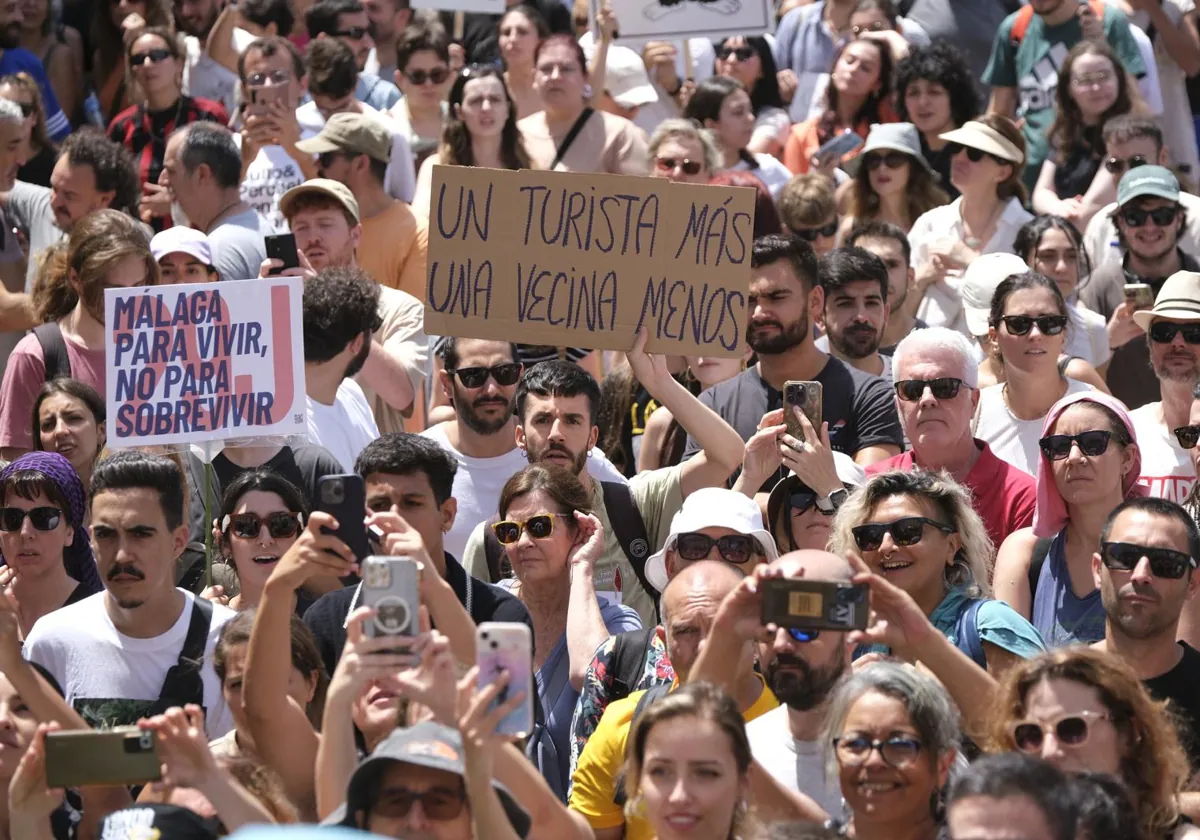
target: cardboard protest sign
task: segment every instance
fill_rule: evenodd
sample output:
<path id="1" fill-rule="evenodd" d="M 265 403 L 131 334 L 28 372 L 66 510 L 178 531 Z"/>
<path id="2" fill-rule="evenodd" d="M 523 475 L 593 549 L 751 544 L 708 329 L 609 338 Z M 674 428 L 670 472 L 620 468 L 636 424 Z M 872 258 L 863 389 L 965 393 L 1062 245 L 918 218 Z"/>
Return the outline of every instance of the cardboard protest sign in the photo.
<path id="1" fill-rule="evenodd" d="M 634 47 L 633 42 L 653 40 L 699 38 L 719 40 L 729 36 L 740 35 L 748 37 L 773 32 L 775 24 L 774 3 L 770 0 L 608 0 L 618 23 L 619 43 Z M 591 0 L 593 21 L 601 0 Z"/>
<path id="2" fill-rule="evenodd" d="M 475 13 L 496 14 L 502 14 L 506 8 L 505 0 L 412 0 L 411 8 L 418 9 L 429 9 Z"/>
<path id="3" fill-rule="evenodd" d="M 744 339 L 756 193 L 753 189 L 670 183 L 662 179 L 525 170 L 517 171 L 437 165 L 433 176 L 424 328 L 428 334 L 495 339 L 533 344 L 620 350 L 631 349 L 639 327 L 647 328 L 649 352 L 733 357 L 741 355 Z"/>
<path id="4" fill-rule="evenodd" d="M 307 433 L 301 304 L 302 280 L 296 276 L 242 281 L 108 289 L 105 293 L 108 442 L 109 447 L 179 444 L 229 439 Z"/>

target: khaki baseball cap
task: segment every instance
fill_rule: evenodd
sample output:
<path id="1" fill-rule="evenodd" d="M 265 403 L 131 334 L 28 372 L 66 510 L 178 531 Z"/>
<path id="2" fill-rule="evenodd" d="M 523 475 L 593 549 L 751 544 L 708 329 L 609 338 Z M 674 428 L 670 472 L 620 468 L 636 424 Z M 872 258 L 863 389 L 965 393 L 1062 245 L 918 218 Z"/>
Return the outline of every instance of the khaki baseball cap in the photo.
<path id="1" fill-rule="evenodd" d="M 380 120 L 368 114 L 348 113 L 338 113 L 331 116 L 317 136 L 296 143 L 296 149 L 309 154 L 320 154 L 330 152 L 348 152 L 367 155 L 373 159 L 385 163 L 390 162 L 392 143 L 391 132 Z"/>
<path id="2" fill-rule="evenodd" d="M 289 208 L 294 200 L 301 195 L 309 193 L 321 193 L 331 197 L 340 203 L 349 212 L 356 222 L 360 221 L 360 214 L 358 204 L 350 189 L 340 182 L 328 179 L 316 178 L 305 182 L 290 189 L 281 196 L 279 203 L 280 212 L 287 218 L 291 215 Z"/>

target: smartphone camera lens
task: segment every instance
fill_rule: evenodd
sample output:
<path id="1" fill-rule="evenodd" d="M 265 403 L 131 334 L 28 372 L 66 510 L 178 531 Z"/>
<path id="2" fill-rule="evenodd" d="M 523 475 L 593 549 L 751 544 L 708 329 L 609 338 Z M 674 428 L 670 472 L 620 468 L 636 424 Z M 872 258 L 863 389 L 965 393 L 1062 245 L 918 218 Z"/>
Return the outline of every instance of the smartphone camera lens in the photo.
<path id="1" fill-rule="evenodd" d="M 489 644 L 492 650 L 497 650 L 499 646 L 499 642 L 493 641 Z"/>

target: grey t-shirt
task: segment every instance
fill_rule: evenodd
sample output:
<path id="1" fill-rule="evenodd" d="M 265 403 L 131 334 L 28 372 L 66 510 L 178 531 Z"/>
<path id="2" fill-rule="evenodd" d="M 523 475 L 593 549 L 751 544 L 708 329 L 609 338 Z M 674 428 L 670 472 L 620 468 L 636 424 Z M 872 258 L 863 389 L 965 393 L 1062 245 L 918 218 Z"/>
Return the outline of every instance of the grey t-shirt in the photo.
<path id="1" fill-rule="evenodd" d="M 212 253 L 213 263 L 222 281 L 253 279 L 259 276 L 261 265 L 266 256 L 264 236 L 276 233 L 267 219 L 252 207 L 243 212 L 229 217 L 207 234 Z"/>
<path id="2" fill-rule="evenodd" d="M 26 277 L 26 292 L 31 292 L 36 275 L 39 255 L 65 237 L 65 233 L 57 226 L 51 206 L 50 188 L 17 181 L 8 195 L 7 213 L 10 221 L 25 232 L 29 246 L 29 256 Z"/>
<path id="3" fill-rule="evenodd" d="M 977 85 L 983 86 L 980 80 L 988 63 L 994 37 L 1003 20 L 1023 4 L 1019 0 L 913 0 L 906 15 L 923 28 L 931 40 L 944 39 L 962 51 L 968 62 Z"/>

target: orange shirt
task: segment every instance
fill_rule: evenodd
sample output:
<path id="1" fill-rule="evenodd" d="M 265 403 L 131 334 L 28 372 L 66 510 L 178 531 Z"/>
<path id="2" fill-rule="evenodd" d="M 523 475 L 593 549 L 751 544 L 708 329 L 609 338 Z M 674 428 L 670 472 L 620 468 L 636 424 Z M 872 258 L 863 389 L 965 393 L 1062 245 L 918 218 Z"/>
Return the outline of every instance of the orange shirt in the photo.
<path id="1" fill-rule="evenodd" d="M 806 174 L 810 168 L 810 161 L 822 144 L 819 134 L 820 117 L 816 117 L 793 126 L 787 139 L 783 153 L 783 163 L 794 174 Z M 880 123 L 898 122 L 898 118 L 889 104 L 885 101 L 878 107 Z M 870 124 L 864 120 L 855 127 L 854 131 L 865 140 L 869 132 Z M 860 153 L 862 146 L 857 150 L 842 157 L 843 162 L 854 158 Z"/>

